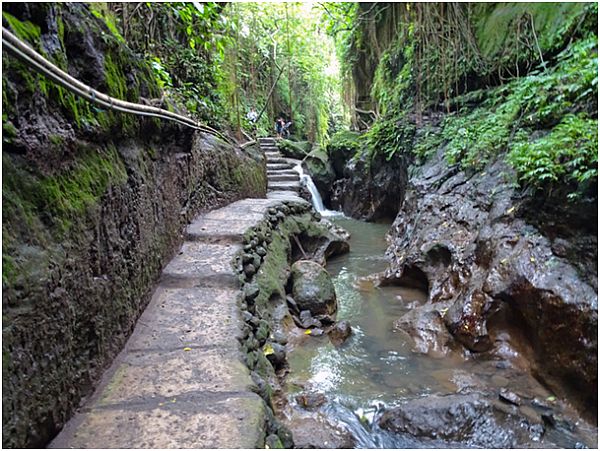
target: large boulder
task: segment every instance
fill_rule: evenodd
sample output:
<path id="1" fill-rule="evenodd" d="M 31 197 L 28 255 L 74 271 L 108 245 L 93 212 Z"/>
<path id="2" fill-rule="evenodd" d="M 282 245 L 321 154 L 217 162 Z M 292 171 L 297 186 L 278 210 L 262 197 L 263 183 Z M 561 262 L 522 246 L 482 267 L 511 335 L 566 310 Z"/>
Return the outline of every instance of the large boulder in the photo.
<path id="1" fill-rule="evenodd" d="M 307 141 L 299 141 L 299 142 L 283 139 L 276 142 L 279 150 L 281 154 L 287 157 L 296 159 L 300 160 L 304 159 L 311 149 L 311 143 Z"/>
<path id="2" fill-rule="evenodd" d="M 322 266 L 315 262 L 307 260 L 301 260 L 294 263 L 291 268 L 292 292 L 292 296 L 300 311 L 307 310 L 318 319 L 322 318 L 331 319 L 337 310 L 337 302 L 335 290 L 329 274 Z"/>
<path id="3" fill-rule="evenodd" d="M 528 418 L 519 414 L 516 410 L 512 411 L 477 394 L 458 395 L 432 396 L 410 400 L 383 413 L 377 422 L 382 429 L 397 433 L 409 434 L 416 437 L 434 440 L 441 440 L 466 447 L 507 448 L 528 446 L 532 441 L 539 441 L 545 431 L 541 419 Z"/>
<path id="4" fill-rule="evenodd" d="M 406 163 L 403 155 L 396 155 L 388 161 L 385 156 L 380 153 L 372 155 L 364 151 L 349 159 L 344 169 L 344 178 L 337 179 L 332 186 L 331 205 L 332 209 L 341 209 L 346 215 L 356 218 L 372 221 L 383 219 L 393 219 L 398 212 L 404 198 L 407 179 Z"/>

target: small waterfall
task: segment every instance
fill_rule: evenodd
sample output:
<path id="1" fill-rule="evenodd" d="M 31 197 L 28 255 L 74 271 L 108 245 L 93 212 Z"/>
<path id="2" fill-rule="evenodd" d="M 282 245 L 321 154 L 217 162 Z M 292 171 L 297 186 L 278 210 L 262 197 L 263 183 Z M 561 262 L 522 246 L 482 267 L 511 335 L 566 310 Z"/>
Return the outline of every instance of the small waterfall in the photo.
<path id="1" fill-rule="evenodd" d="M 317 212 L 321 213 L 324 216 L 329 216 L 344 215 L 340 212 L 326 209 L 324 206 L 323 201 L 319 192 L 310 175 L 309 174 L 305 174 L 301 163 L 298 163 L 294 168 L 295 171 L 299 173 L 301 182 L 310 191 L 313 206 Z"/>

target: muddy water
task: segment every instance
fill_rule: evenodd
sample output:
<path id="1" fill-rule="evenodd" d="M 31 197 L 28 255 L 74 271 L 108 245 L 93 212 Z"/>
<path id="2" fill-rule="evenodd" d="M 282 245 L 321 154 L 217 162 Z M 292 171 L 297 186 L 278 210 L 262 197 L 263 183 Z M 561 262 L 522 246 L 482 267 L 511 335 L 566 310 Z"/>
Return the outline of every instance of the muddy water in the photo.
<path id="1" fill-rule="evenodd" d="M 333 279 L 339 301 L 338 320 L 346 319 L 352 324 L 353 334 L 345 344 L 337 348 L 330 343 L 327 337 L 311 337 L 298 330 L 295 338 L 290 341 L 291 350 L 288 354 L 290 370 L 287 380 L 283 416 L 293 432 L 298 445 L 322 447 L 412 448 L 453 447 L 452 443 L 388 433 L 377 426 L 376 421 L 383 411 L 406 400 L 438 394 L 444 395 L 466 390 L 486 392 L 507 388 L 552 405 L 565 420 L 564 425 L 547 428 L 543 436 L 531 438 L 530 447 L 595 447 L 597 443 L 597 430 L 580 420 L 571 408 L 558 400 L 527 373 L 504 367 L 496 362 L 483 359 L 466 359 L 458 353 L 452 357 L 434 358 L 411 352 L 412 338 L 393 330 L 392 323 L 416 304 L 426 302 L 426 294 L 414 289 L 398 287 L 376 288 L 364 277 L 387 268 L 383 255 L 386 248 L 385 235 L 389 225 L 367 223 L 339 217 L 333 221 L 352 233 L 350 254 L 329 261 L 327 268 Z M 318 394 L 315 401 L 306 401 L 298 396 L 307 393 Z"/>

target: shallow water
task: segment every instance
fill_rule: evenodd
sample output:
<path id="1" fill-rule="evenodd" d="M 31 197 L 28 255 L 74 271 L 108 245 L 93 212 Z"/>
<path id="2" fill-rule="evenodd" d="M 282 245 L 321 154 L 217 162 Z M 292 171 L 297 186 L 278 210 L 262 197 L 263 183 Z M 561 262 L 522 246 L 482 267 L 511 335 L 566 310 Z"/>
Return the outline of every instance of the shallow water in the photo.
<path id="1" fill-rule="evenodd" d="M 387 266 L 384 254 L 387 244 L 384 237 L 390 225 L 367 223 L 345 218 L 337 218 L 333 221 L 351 232 L 351 253 L 328 261 L 327 267 L 335 285 L 339 306 L 337 318 L 349 320 L 354 333 L 343 346 L 337 348 L 330 343 L 327 337 L 302 336 L 292 341 L 293 349 L 288 355 L 290 370 L 287 380 L 288 404 L 286 416 L 292 429 L 309 415 L 336 429 L 350 433 L 356 447 L 419 447 L 453 447 L 451 443 L 419 439 L 413 437 L 390 434 L 378 428 L 373 420 L 380 414 L 383 408 L 396 405 L 407 399 L 435 394 L 456 393 L 460 388 L 473 386 L 500 387 L 509 385 L 512 391 L 518 389 L 545 400 L 552 395 L 531 376 L 508 369 L 499 369 L 493 361 L 465 360 L 462 356 L 434 358 L 411 352 L 412 341 L 406 334 L 393 331 L 392 323 L 416 304 L 426 302 L 426 294 L 414 289 L 398 287 L 374 287 L 365 276 L 384 270 Z M 571 423 L 575 430 L 548 429 L 541 442 L 532 441 L 531 447 L 594 447 L 597 443 L 597 430 L 575 418 Z M 324 394 L 327 400 L 319 409 L 308 412 L 297 405 L 293 397 L 300 392 L 315 392 Z"/>

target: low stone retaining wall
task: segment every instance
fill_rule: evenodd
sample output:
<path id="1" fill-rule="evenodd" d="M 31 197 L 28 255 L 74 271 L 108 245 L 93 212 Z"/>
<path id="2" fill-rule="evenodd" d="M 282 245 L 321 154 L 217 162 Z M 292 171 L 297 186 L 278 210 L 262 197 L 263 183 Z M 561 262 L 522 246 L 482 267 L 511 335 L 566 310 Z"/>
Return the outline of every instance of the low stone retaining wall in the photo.
<path id="1" fill-rule="evenodd" d="M 50 447 L 187 448 L 245 448 L 293 446 L 291 434 L 274 417 L 271 400 L 272 386 L 276 384 L 274 352 L 286 339 L 280 328 L 289 316 L 285 302 L 285 290 L 293 248 L 290 239 L 295 235 L 323 237 L 331 233 L 308 203 L 293 193 L 272 192 L 269 199 L 246 199 L 200 216 L 187 228 L 186 239 L 179 253 L 164 269 L 160 284 L 125 347 L 106 373 L 95 393 L 52 443 Z"/>

